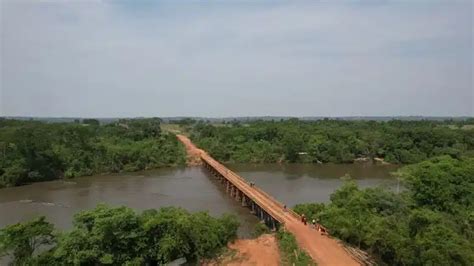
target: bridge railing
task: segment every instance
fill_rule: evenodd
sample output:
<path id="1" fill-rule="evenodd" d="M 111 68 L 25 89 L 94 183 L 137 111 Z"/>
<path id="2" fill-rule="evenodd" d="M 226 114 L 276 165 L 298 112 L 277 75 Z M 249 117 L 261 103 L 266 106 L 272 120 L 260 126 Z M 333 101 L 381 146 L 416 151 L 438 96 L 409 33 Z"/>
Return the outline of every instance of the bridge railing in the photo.
<path id="1" fill-rule="evenodd" d="M 236 186 L 243 191 L 248 190 L 254 189 L 254 187 L 251 187 L 247 181 L 230 170 L 207 154 L 203 154 L 202 159 L 209 164 L 224 177 L 232 175 L 235 178 L 233 179 L 239 183 L 236 184 L 230 180 Z M 258 199 L 254 197 L 251 194 L 245 195 L 250 198 L 255 202 L 268 213 L 280 222 L 282 223 L 284 222 L 278 213 L 275 213 L 272 209 L 268 208 L 265 204 Z M 270 195 L 261 194 L 265 197 L 267 197 Z M 274 200 L 271 201 L 275 204 Z"/>
<path id="2" fill-rule="evenodd" d="M 235 180 L 239 181 L 241 187 L 244 186 L 248 189 L 252 189 L 256 191 L 261 195 L 283 210 L 285 205 L 279 201 L 266 192 L 260 188 L 254 185 L 250 186 L 248 181 L 228 168 L 224 165 L 219 162 L 206 153 L 204 151 L 201 155 L 201 159 L 205 161 L 213 167 L 217 171 L 221 173 L 224 177 L 229 176 L 234 176 Z M 288 212 L 291 216 L 299 221 L 302 217 L 291 209 L 286 208 L 286 212 Z M 269 214 L 273 213 L 274 218 L 282 222 L 283 222 L 279 215 L 274 213 L 271 209 L 267 209 L 262 203 L 262 208 L 266 210 Z M 329 234 L 329 230 L 320 224 L 321 229 L 327 234 Z M 259 201 L 250 195 L 246 195 L 256 202 Z M 225 172 L 221 172 L 221 168 L 223 171 Z M 234 185 L 238 186 L 240 185 L 235 184 Z M 242 188 L 239 189 L 243 190 Z"/>
<path id="3" fill-rule="evenodd" d="M 253 185 L 252 188 L 257 191 L 268 199 L 273 202 L 277 205 L 283 210 L 285 205 L 269 194 L 257 186 Z M 286 208 L 286 211 L 291 214 L 294 218 L 299 219 L 301 219 L 301 216 L 292 210 L 293 209 Z M 242 179 L 244 182 L 248 182 L 247 180 L 230 170 L 229 170 L 231 174 L 238 178 Z"/>
<path id="4" fill-rule="evenodd" d="M 249 186 L 249 182 L 245 179 L 231 170 L 226 167 L 210 156 L 206 154 L 205 153 L 206 157 L 205 159 L 207 162 L 209 158 L 210 159 L 214 162 L 220 167 L 225 168 L 226 172 L 224 175 L 227 174 L 227 175 L 231 175 L 242 182 Z M 251 188 L 255 190 L 260 194 L 272 202 L 276 205 L 283 210 L 285 205 L 270 195 L 260 188 L 255 186 L 251 186 Z M 287 212 L 296 219 L 300 220 L 301 216 L 292 210 L 287 208 Z"/>

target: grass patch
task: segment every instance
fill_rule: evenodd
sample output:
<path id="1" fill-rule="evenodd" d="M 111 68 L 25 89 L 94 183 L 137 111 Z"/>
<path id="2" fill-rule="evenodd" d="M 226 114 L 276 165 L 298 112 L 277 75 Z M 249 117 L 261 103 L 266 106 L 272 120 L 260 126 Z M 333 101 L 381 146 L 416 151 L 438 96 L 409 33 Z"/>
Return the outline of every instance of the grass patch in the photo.
<path id="1" fill-rule="evenodd" d="M 253 233 L 252 232 L 253 237 L 259 237 L 260 235 L 270 233 L 270 229 L 263 223 L 259 223 L 255 225 Z"/>
<path id="2" fill-rule="evenodd" d="M 175 134 L 178 134 L 183 132 L 183 129 L 181 125 L 175 124 L 170 124 L 162 123 L 161 125 L 160 123 L 161 130 Z"/>
<path id="3" fill-rule="evenodd" d="M 299 266 L 316 265 L 316 263 L 312 261 L 311 257 L 304 251 L 299 248 L 296 241 L 295 237 L 291 233 L 283 231 L 284 230 L 279 230 L 276 234 L 281 255 L 282 265 L 292 265 Z"/>

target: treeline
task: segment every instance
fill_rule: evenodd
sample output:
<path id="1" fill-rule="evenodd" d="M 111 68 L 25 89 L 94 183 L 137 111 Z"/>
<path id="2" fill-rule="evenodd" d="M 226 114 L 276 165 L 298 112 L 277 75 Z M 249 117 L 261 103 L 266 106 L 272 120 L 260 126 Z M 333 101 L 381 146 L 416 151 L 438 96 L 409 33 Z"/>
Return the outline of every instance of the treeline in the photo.
<path id="1" fill-rule="evenodd" d="M 359 160 L 376 160 L 399 164 L 405 164 L 416 163 L 435 156 L 446 155 L 458 158 L 463 154 L 474 154 L 474 120 L 456 121 L 402 121 L 396 120 L 383 122 L 375 121 L 350 121 L 336 120 L 302 121 L 294 119 L 278 122 L 268 121 L 259 121 L 242 124 L 238 122 L 216 125 L 200 122 L 196 123 L 191 132 L 191 138 L 199 146 L 207 151 L 217 159 L 225 162 L 260 163 L 268 162 L 349 163 Z"/>
<path id="2" fill-rule="evenodd" d="M 330 230 L 331 234 L 353 245 L 369 251 L 381 264 L 394 265 L 474 265 L 474 158 L 467 158 L 455 159 L 448 156 L 443 156 L 402 168 L 398 174 L 404 182 L 406 190 L 399 194 L 380 188 L 360 189 L 355 182 L 350 181 L 346 183 L 332 195 L 328 204 L 317 203 L 296 205 L 294 209 L 300 214 L 304 213 L 310 219 L 316 219 Z"/>
<path id="3" fill-rule="evenodd" d="M 235 216 L 229 215 L 224 215 L 219 218 L 210 217 L 206 212 L 190 213 L 181 208 L 168 207 L 157 210 L 147 210 L 140 214 L 136 214 L 132 209 L 124 207 L 112 208 L 100 204 L 93 210 L 81 212 L 75 215 L 72 230 L 67 232 L 59 232 L 42 217 L 24 223 L 20 223 L 8 226 L 0 230 L 0 256 L 11 255 L 14 265 L 163 265 L 174 260 L 184 258 L 189 262 L 196 262 L 201 259 L 215 256 L 230 241 L 236 238 L 237 229 L 239 225 Z"/>
<path id="4" fill-rule="evenodd" d="M 88 119 L 74 123 L 46 123 L 35 121 L 24 121 L 0 119 L 0 187 L 19 185 L 32 182 L 68 177 L 91 175 L 96 173 L 130 171 L 174 165 L 184 163 L 185 152 L 174 136 L 161 131 L 159 118 L 151 119 L 121 120 L 115 123 L 100 125 L 99 121 L 92 119 Z"/>

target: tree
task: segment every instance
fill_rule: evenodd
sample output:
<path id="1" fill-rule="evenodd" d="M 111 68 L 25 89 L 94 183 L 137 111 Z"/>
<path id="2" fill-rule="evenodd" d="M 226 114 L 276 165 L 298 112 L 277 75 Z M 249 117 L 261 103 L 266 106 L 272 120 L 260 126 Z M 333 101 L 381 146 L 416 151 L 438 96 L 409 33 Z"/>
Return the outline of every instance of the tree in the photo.
<path id="1" fill-rule="evenodd" d="M 35 121 L 27 121 L 5 120 L 0 121 L 0 159 L 0 187 L 21 185 L 27 183 L 55 179 L 65 177 L 75 177 L 107 172 L 132 171 L 183 164 L 185 160 L 185 151 L 174 135 L 161 132 L 159 119 L 130 120 L 126 120 L 122 123 L 91 126 L 86 126 L 74 123 L 54 123 L 49 124 Z"/>
<path id="2" fill-rule="evenodd" d="M 44 216 L 43 216 L 24 223 L 20 223 L 8 226 L 0 230 L 0 256 L 7 254 L 12 254 L 14 258 L 14 263 L 17 265 L 24 265 L 32 259 L 33 253 L 41 246 L 55 244 L 55 237 L 53 233 L 54 227 L 52 224 L 47 222 Z"/>
<path id="3" fill-rule="evenodd" d="M 138 215 L 131 209 L 124 207 L 111 208 L 105 205 L 98 205 L 95 209 L 78 213 L 74 218 L 74 227 L 72 231 L 62 234 L 52 253 L 53 260 L 63 263 L 77 265 L 103 265 L 107 264 L 118 265 L 161 265 L 185 256 L 188 261 L 197 261 L 202 258 L 209 258 L 218 253 L 228 242 L 236 237 L 236 232 L 239 225 L 234 216 L 225 215 L 219 218 L 213 218 L 204 212 L 190 213 L 183 209 L 170 207 L 154 210 L 148 210 Z"/>
<path id="4" fill-rule="evenodd" d="M 53 254 L 55 258 L 68 264 L 122 264 L 140 257 L 144 247 L 142 242 L 144 236 L 139 219 L 131 209 L 123 207 L 115 208 L 110 208 L 105 205 L 100 205 L 92 211 L 86 211 L 76 214 L 74 218 L 74 227 L 73 231 L 62 235 L 59 239 L 58 246 Z"/>
<path id="5" fill-rule="evenodd" d="M 99 120 L 95 119 L 83 119 L 82 123 L 85 124 L 93 126 L 99 126 L 100 124 Z"/>
<path id="6" fill-rule="evenodd" d="M 398 173 L 404 180 L 411 193 L 413 198 L 418 205 L 436 210 L 454 213 L 468 206 L 474 206 L 474 158 L 469 158 L 458 160 L 447 156 L 434 158 L 419 164 L 406 167 Z"/>
<path id="7" fill-rule="evenodd" d="M 191 138 L 202 148 L 208 151 L 219 160 L 228 161 L 251 162 L 266 162 L 270 159 L 274 162 L 319 162 L 352 163 L 356 158 L 365 157 L 371 159 L 378 157 L 383 158 L 387 162 L 400 164 L 417 163 L 434 156 L 445 155 L 457 158 L 470 154 L 474 156 L 474 129 L 448 127 L 450 122 L 420 121 L 389 121 L 385 122 L 363 121 L 322 120 L 309 122 L 291 119 L 279 122 L 269 121 L 250 121 L 239 126 L 218 126 L 202 122 L 196 123 L 192 129 Z M 262 141 L 267 142 L 272 148 L 272 156 L 266 157 L 266 146 L 247 148 Z M 251 156 L 246 155 L 249 151 L 255 154 Z"/>
<path id="8" fill-rule="evenodd" d="M 329 228 L 331 234 L 349 243 L 368 250 L 375 258 L 388 265 L 472 265 L 474 261 L 473 249 L 474 251 L 474 217 L 473 213 L 474 181 L 473 176 L 474 158 L 455 159 L 448 156 L 442 156 L 418 164 L 407 166 L 399 170 L 398 175 L 403 177 L 407 183 L 406 191 L 396 194 L 391 191 L 381 188 L 372 188 L 360 189 L 354 182 L 349 180 L 340 188 L 331 195 L 331 200 L 329 204 L 299 204 L 294 209 L 299 213 L 303 213 L 309 217 L 318 217 L 323 225 Z"/>

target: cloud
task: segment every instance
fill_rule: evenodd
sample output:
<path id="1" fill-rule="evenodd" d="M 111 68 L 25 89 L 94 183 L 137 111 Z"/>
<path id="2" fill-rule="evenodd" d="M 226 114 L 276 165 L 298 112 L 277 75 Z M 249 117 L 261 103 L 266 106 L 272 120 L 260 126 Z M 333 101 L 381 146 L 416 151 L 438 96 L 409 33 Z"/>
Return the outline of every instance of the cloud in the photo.
<path id="1" fill-rule="evenodd" d="M 24 2 L 4 1 L 2 5 L 1 91 L 2 99 L 0 112 L 6 115 L 72 116 L 171 116 L 178 115 L 211 116 L 283 115 L 306 116 L 380 115 L 474 115 L 472 72 L 472 2 L 388 2 L 380 5 L 330 4 L 318 2 L 292 3 L 235 3 L 201 2 L 197 3 L 98 1 L 69 2 L 65 1 Z"/>

